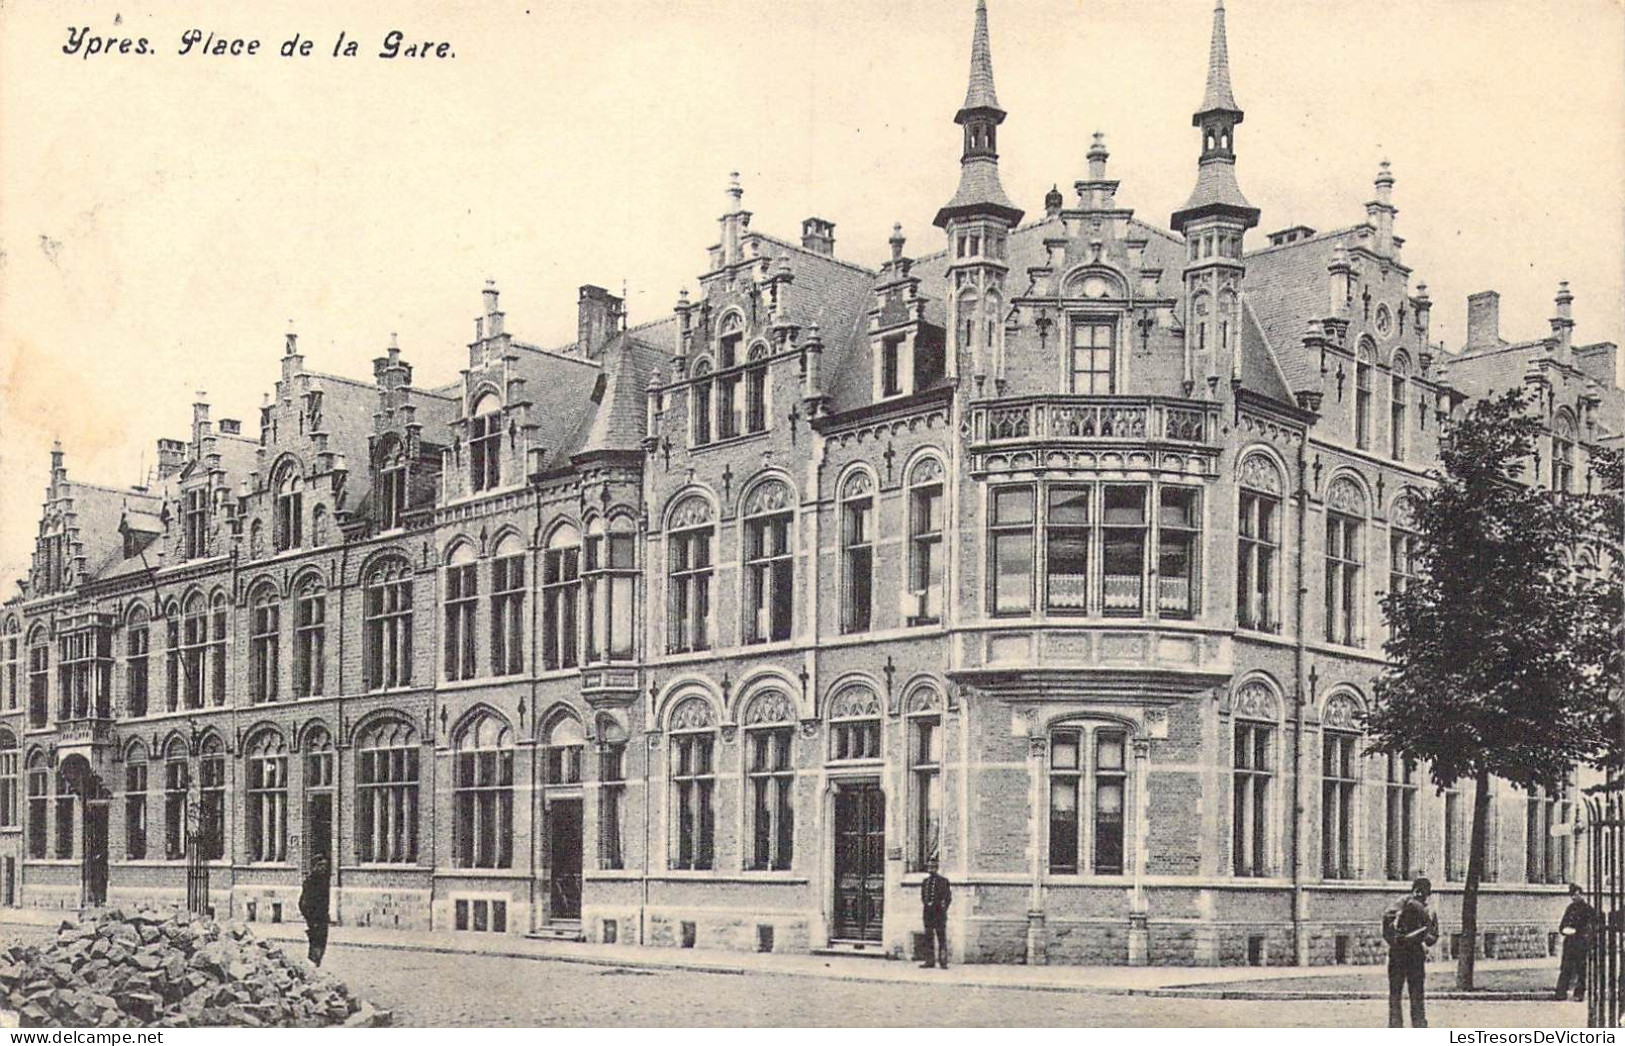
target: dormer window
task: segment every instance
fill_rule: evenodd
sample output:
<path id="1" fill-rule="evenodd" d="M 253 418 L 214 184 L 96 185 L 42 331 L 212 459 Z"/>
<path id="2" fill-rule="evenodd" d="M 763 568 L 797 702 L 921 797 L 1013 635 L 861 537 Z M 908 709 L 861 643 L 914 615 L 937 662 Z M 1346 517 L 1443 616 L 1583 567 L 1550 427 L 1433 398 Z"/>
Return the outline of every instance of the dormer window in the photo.
<path id="1" fill-rule="evenodd" d="M 1111 319 L 1080 317 L 1073 320 L 1071 328 L 1070 357 L 1071 392 L 1083 395 L 1109 395 L 1115 393 L 1115 342 L 1116 324 Z"/>
<path id="2" fill-rule="evenodd" d="M 208 493 L 206 489 L 200 488 L 187 491 L 184 495 L 185 553 L 187 559 L 202 557 L 207 551 L 208 509 Z"/>
<path id="3" fill-rule="evenodd" d="M 768 351 L 764 344 L 756 344 L 749 351 L 749 364 L 746 374 L 746 431 L 751 434 L 765 431 L 767 427 L 767 380 L 768 374 L 767 359 Z"/>
<path id="4" fill-rule="evenodd" d="M 390 438 L 380 458 L 379 485 L 379 528 L 386 531 L 402 526 L 407 505 L 406 463 L 404 454 L 397 440 Z"/>
<path id="5" fill-rule="evenodd" d="M 882 397 L 891 397 L 903 394 L 901 358 L 904 340 L 900 335 L 884 339 L 881 346 L 880 371 L 880 391 Z"/>
<path id="6" fill-rule="evenodd" d="M 302 481 L 294 467 L 290 464 L 280 472 L 276 489 L 274 528 L 274 549 L 279 552 L 298 547 L 302 544 Z"/>
<path id="7" fill-rule="evenodd" d="M 486 394 L 475 403 L 470 422 L 469 437 L 471 468 L 471 489 L 476 492 L 495 489 L 501 482 L 501 406 L 496 394 Z"/>

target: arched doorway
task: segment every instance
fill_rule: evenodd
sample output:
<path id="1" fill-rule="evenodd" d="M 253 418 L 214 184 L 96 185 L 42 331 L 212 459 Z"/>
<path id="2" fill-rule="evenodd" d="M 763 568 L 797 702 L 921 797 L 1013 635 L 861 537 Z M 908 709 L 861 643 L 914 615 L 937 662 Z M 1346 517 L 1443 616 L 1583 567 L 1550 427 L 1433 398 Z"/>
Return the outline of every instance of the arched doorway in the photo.
<path id="1" fill-rule="evenodd" d="M 77 754 L 66 757 L 59 768 L 59 777 L 81 802 L 81 867 L 82 881 L 81 904 L 88 907 L 106 904 L 108 880 L 108 824 L 110 793 L 102 779 L 91 768 L 86 758 Z"/>
<path id="2" fill-rule="evenodd" d="M 583 874 L 583 823 L 582 760 L 585 744 L 583 725 L 573 714 L 561 713 L 548 724 L 545 734 L 544 814 L 546 829 L 549 894 L 546 913 L 548 925 L 577 925 L 581 917 Z"/>

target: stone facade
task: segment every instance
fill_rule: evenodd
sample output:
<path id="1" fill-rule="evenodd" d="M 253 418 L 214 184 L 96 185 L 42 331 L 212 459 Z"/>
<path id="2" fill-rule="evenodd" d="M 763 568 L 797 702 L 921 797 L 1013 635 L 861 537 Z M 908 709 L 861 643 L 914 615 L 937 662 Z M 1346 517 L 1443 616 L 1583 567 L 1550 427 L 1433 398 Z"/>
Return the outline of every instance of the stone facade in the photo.
<path id="1" fill-rule="evenodd" d="M 152 482 L 123 491 L 74 480 L 56 452 L 32 571 L 0 619 L 0 902 L 42 907 L 184 899 L 195 866 L 215 908 L 252 921 L 296 920 L 300 875 L 317 851 L 334 860 L 334 916 L 347 925 L 558 935 L 672 947 L 908 952 L 917 947 L 916 893 L 927 862 L 937 860 L 956 888 L 949 935 L 957 959 L 988 962 L 1274 964 L 1376 961 L 1381 910 L 1414 874 L 1432 875 L 1449 939 L 1465 864 L 1465 802 L 1360 750 L 1356 718 L 1382 661 L 1381 593 L 1403 580 L 1410 491 L 1427 486 L 1441 427 L 1469 396 L 1528 382 L 1553 434 L 1535 481 L 1581 491 L 1593 449 L 1620 442 L 1612 344 L 1576 346 L 1566 287 L 1548 339 L 1506 343 L 1487 295 L 1459 352 L 1428 340 L 1429 297 L 1403 262 L 1386 164 L 1360 222 L 1329 234 L 1293 227 L 1248 246 L 1259 213 L 1241 196 L 1222 8 L 1215 16 L 1196 190 L 1164 231 L 1122 206 L 1098 136 L 1073 202 L 1053 191 L 1030 222 L 1000 188 L 990 38 L 978 4 L 959 191 L 936 219 L 946 238 L 917 258 L 899 228 L 878 271 L 837 258 L 833 223 L 808 218 L 798 242 L 755 231 L 736 179 L 698 290 L 662 319 L 630 326 L 616 296 L 582 287 L 576 343 L 546 350 L 514 337 L 489 285 L 456 382 L 421 388 L 394 337 L 368 383 L 309 371 L 291 333 L 255 439 L 198 403 L 189 440 L 162 440 Z M 1500 955 L 1545 953 L 1575 856 L 1568 803 L 1500 788 L 1481 920 Z"/>

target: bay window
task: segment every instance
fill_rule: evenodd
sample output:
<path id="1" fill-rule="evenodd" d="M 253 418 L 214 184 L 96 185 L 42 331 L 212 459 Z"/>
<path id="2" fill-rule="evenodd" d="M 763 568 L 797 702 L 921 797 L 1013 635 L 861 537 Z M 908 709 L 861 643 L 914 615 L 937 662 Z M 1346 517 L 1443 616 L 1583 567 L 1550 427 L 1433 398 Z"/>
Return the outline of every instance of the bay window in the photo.
<path id="1" fill-rule="evenodd" d="M 997 487 L 992 491 L 989 524 L 989 565 L 993 576 L 991 608 L 994 615 L 1016 615 L 1030 613 L 1033 607 L 1034 561 L 1035 489 L 1030 486 Z"/>
<path id="2" fill-rule="evenodd" d="M 605 526 L 602 520 L 595 522 L 586 539 L 583 584 L 586 594 L 586 620 L 587 658 L 588 662 L 626 660 L 633 656 L 636 573 L 636 540 L 631 519 L 618 515 Z"/>
<path id="3" fill-rule="evenodd" d="M 1057 486 L 1049 489 L 1045 538 L 1046 554 L 1046 606 L 1051 612 L 1065 614 L 1086 614 L 1088 608 L 1089 560 L 1092 488 Z"/>
<path id="4" fill-rule="evenodd" d="M 1147 532 L 1146 487 L 1106 485 L 1103 492 L 1102 533 L 1103 559 L 1103 612 L 1109 616 L 1137 616 L 1144 611 L 1143 586 Z"/>
<path id="5" fill-rule="evenodd" d="M 1197 541 L 1199 522 L 1198 492 L 1193 488 L 1165 486 L 1160 488 L 1160 512 L 1158 524 L 1158 614 L 1164 618 L 1191 618 L 1194 614 L 1197 602 Z"/>

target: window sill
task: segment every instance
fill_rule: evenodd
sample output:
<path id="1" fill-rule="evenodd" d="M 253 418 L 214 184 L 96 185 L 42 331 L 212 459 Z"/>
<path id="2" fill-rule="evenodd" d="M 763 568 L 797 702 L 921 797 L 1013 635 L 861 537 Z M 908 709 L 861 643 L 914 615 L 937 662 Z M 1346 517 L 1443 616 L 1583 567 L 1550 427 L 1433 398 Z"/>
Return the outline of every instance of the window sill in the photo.
<path id="1" fill-rule="evenodd" d="M 501 685 L 524 681 L 527 677 L 522 674 L 517 675 L 491 676 L 481 676 L 468 679 L 464 679 L 443 681 L 438 684 L 438 689 L 444 691 L 454 691 L 474 688 L 482 686 Z"/>
<path id="2" fill-rule="evenodd" d="M 495 868 L 455 867 L 445 868 L 435 867 L 432 872 L 436 878 L 489 878 L 493 879 L 512 878 L 523 878 L 523 873 L 515 868 Z"/>
<path id="3" fill-rule="evenodd" d="M 340 872 L 410 872 L 415 871 L 428 872 L 433 870 L 416 860 L 408 862 L 367 862 L 350 865 L 340 865 Z"/>
<path id="4" fill-rule="evenodd" d="M 755 432 L 715 439 L 708 443 L 695 445 L 691 443 L 689 449 L 691 453 L 701 453 L 712 450 L 738 445 L 749 441 L 766 437 L 772 430 L 765 429 L 759 432 Z"/>

